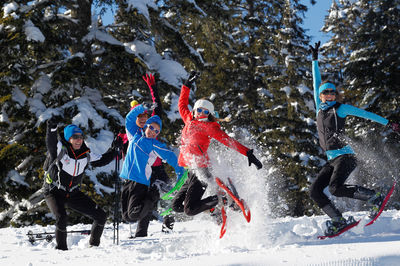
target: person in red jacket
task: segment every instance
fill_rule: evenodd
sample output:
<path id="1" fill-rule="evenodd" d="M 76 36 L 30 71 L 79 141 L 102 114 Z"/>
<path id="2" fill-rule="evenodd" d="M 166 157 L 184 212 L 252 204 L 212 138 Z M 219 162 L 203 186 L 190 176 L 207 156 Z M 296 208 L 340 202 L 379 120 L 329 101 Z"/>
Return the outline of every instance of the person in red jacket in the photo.
<path id="1" fill-rule="evenodd" d="M 205 99 L 201 99 L 195 102 L 193 112 L 188 109 L 190 89 L 191 86 L 198 76 L 197 72 L 192 72 L 187 80 L 182 87 L 178 105 L 179 111 L 185 125 L 182 131 L 181 138 L 180 152 L 178 160 L 179 165 L 189 169 L 188 179 L 173 199 L 172 208 L 175 212 L 183 212 L 187 215 L 192 216 L 213 208 L 218 204 L 218 196 L 215 195 L 202 199 L 206 189 L 208 182 L 214 182 L 213 177 L 210 171 L 210 160 L 207 151 L 212 138 L 248 157 L 249 167 L 252 163 L 259 169 L 263 168 L 261 162 L 254 156 L 253 151 L 227 135 L 221 128 L 215 116 L 214 107 L 212 103 Z"/>

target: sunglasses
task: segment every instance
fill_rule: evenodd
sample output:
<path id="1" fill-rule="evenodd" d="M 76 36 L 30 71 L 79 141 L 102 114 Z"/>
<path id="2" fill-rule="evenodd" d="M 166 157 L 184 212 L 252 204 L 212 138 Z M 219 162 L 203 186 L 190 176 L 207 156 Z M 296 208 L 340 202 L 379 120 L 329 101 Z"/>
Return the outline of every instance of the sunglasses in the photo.
<path id="1" fill-rule="evenodd" d="M 77 139 L 84 139 L 84 136 L 82 135 L 75 134 L 71 136 L 71 138 L 76 140 Z"/>
<path id="2" fill-rule="evenodd" d="M 195 110 L 199 113 L 203 113 L 202 112 L 206 115 L 207 115 L 211 112 L 210 111 L 205 109 L 199 108 L 198 108 Z"/>
<path id="3" fill-rule="evenodd" d="M 335 95 L 338 93 L 334 90 L 325 90 L 321 93 L 324 95 Z"/>
<path id="4" fill-rule="evenodd" d="M 160 132 L 160 130 L 158 130 L 151 125 L 149 125 L 148 128 L 153 131 L 157 134 L 161 133 Z"/>

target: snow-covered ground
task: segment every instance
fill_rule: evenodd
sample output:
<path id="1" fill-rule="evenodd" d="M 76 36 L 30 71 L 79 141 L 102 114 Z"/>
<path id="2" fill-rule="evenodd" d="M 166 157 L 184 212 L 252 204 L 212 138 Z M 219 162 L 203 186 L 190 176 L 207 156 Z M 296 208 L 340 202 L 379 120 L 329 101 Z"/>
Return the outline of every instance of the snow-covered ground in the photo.
<path id="1" fill-rule="evenodd" d="M 219 240 L 219 228 L 205 213 L 190 221 L 176 223 L 174 232 L 170 234 L 161 233 L 161 222 L 152 220 L 149 229 L 150 236 L 144 239 L 129 239 L 130 231 L 128 224 L 121 224 L 120 229 L 120 245 L 113 244 L 113 235 L 112 224 L 108 224 L 103 236 L 100 247 L 88 247 L 88 235 L 70 234 L 68 238 L 69 251 L 54 250 L 55 242 L 40 241 L 32 245 L 27 240 L 26 233 L 30 230 L 34 232 L 53 231 L 55 226 L 33 226 L 21 228 L 0 228 L 0 265 L 27 265 L 31 266 L 42 265 L 133 265 L 137 264 L 154 265 L 314 265 L 400 265 L 400 211 L 389 210 L 384 212 L 372 226 L 363 228 L 364 220 L 355 228 L 334 239 L 318 240 L 317 236 L 323 232 L 325 216 L 271 219 L 258 221 L 256 215 L 248 225 L 242 216 L 235 213 L 229 213 L 229 227 L 225 236 Z M 82 224 L 68 227 L 68 230 L 90 229 L 90 225 Z M 359 219 L 365 217 L 365 212 L 345 213 Z M 132 224 L 132 231 L 137 225 Z"/>
<path id="2" fill-rule="evenodd" d="M 371 226 L 363 227 L 369 220 L 366 212 L 344 212 L 345 217 L 350 215 L 362 220 L 358 226 L 336 238 L 321 240 L 316 238 L 323 233 L 328 216 L 271 218 L 270 199 L 266 196 L 270 190 L 269 180 L 273 178 L 273 168 L 268 163 L 267 155 L 261 156 L 265 167 L 258 171 L 254 166 L 248 167 L 247 158 L 238 153 L 220 146 L 214 146 L 209 153 L 213 163 L 213 174 L 224 180 L 228 176 L 232 178 L 240 195 L 245 199 L 251 210 L 251 222 L 247 223 L 242 214 L 228 210 L 228 230 L 223 238 L 219 239 L 220 228 L 207 213 L 201 214 L 188 221 L 176 222 L 173 234 L 165 234 L 161 232 L 161 221 L 152 221 L 149 228 L 149 237 L 142 240 L 129 238 L 130 232 L 129 224 L 120 224 L 120 245 L 113 244 L 112 223 L 107 224 L 99 247 L 88 247 L 89 235 L 68 234 L 68 251 L 55 250 L 55 242 L 38 241 L 32 245 L 26 235 L 28 231 L 39 232 L 54 232 L 55 226 L 42 227 L 38 225 L 20 228 L 0 228 L 0 265 L 18 265 L 31 266 L 54 265 L 94 265 L 98 266 L 143 264 L 150 265 L 321 265 L 400 265 L 400 211 L 392 210 L 384 211 L 379 219 Z M 78 224 L 80 225 L 68 226 L 68 230 L 90 229 L 90 225 Z M 205 194 L 211 194 L 214 188 L 211 183 Z M 136 228 L 136 224 L 131 224 L 133 232 Z M 246 139 L 240 139 L 245 143 L 252 142 Z M 281 201 L 275 197 L 274 201 Z"/>

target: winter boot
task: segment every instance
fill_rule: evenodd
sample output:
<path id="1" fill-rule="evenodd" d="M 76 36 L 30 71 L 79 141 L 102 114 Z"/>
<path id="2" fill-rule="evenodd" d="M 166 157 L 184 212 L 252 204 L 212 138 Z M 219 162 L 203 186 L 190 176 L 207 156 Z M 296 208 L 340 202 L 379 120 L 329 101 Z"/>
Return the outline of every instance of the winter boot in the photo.
<path id="1" fill-rule="evenodd" d="M 377 192 L 377 193 L 368 199 L 367 203 L 372 206 L 370 212 L 369 217 L 372 219 L 376 217 L 382 205 L 385 198 L 385 194 L 384 196 L 381 192 Z"/>
<path id="2" fill-rule="evenodd" d="M 219 203 L 219 199 L 218 196 L 214 195 L 215 196 L 211 196 L 205 199 L 204 200 L 204 206 L 205 210 L 210 209 L 214 207 Z"/>
<path id="3" fill-rule="evenodd" d="M 57 244 L 55 248 L 59 250 L 68 250 L 67 245 L 67 235 L 66 230 L 61 230 L 63 229 L 56 228 L 55 235 Z"/>
<path id="4" fill-rule="evenodd" d="M 162 225 L 162 232 L 167 233 L 168 233 L 172 232 L 174 225 L 174 223 L 175 221 L 173 216 L 168 215 L 168 216 L 165 217 Z"/>
<path id="5" fill-rule="evenodd" d="M 142 219 L 138 221 L 137 227 L 136 229 L 135 238 L 140 237 L 147 237 L 147 234 L 150 220 L 151 216 L 151 214 L 149 214 Z"/>
<path id="6" fill-rule="evenodd" d="M 356 199 L 364 201 L 369 201 L 371 197 L 373 197 L 375 195 L 375 191 L 373 190 L 358 186 L 357 185 L 356 191 L 354 193 L 353 198 Z"/>
<path id="7" fill-rule="evenodd" d="M 100 225 L 96 223 L 93 223 L 91 230 L 91 235 L 89 241 L 89 245 L 92 246 L 99 246 L 100 243 L 100 239 L 103 232 L 104 226 L 105 225 Z"/>
<path id="8" fill-rule="evenodd" d="M 332 235 L 336 234 L 349 225 L 350 225 L 356 222 L 353 216 L 349 216 L 347 220 L 341 216 L 339 217 L 335 217 L 330 220 L 326 221 L 326 228 L 325 235 Z"/>
<path id="9" fill-rule="evenodd" d="M 222 217 L 221 210 L 219 208 L 215 208 L 215 207 L 209 210 L 210 214 L 210 215 L 215 222 L 219 225 L 223 224 L 222 223 Z"/>

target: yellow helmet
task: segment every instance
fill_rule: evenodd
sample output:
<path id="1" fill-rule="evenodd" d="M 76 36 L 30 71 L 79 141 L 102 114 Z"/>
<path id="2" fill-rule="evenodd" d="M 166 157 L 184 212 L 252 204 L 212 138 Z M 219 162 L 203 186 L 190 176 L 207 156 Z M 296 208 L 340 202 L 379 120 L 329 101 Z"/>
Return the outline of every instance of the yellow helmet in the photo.
<path id="1" fill-rule="evenodd" d="M 130 103 L 130 107 L 132 108 L 139 104 L 138 101 L 134 100 L 133 99 Z"/>

